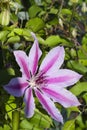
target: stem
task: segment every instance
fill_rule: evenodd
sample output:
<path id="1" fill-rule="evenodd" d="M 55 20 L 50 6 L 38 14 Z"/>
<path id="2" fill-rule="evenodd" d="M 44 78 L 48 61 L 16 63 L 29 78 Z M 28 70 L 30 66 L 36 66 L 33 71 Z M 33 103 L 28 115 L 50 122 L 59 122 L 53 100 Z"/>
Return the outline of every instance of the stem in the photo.
<path id="1" fill-rule="evenodd" d="M 19 130 L 19 126 L 20 118 L 20 112 L 17 110 L 16 110 L 12 112 L 12 130 Z"/>

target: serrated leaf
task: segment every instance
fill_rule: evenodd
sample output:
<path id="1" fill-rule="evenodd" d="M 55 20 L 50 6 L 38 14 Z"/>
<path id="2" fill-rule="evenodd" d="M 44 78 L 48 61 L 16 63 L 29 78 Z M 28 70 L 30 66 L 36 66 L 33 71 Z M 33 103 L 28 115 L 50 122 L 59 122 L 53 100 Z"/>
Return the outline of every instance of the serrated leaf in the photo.
<path id="1" fill-rule="evenodd" d="M 77 84 L 70 89 L 71 92 L 77 96 L 84 92 L 87 92 L 87 82 L 81 82 Z"/>
<path id="2" fill-rule="evenodd" d="M 64 125 L 63 130 L 75 130 L 75 120 L 69 120 L 71 121 L 67 121 Z"/>

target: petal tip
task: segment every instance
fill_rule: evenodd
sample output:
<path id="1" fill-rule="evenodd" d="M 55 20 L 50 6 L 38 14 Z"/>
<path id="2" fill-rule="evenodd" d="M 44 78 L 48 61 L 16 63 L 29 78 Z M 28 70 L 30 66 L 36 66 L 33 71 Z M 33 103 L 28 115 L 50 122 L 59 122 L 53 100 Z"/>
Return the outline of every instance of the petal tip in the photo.
<path id="1" fill-rule="evenodd" d="M 37 40 L 35 33 L 31 32 L 32 37 L 36 40 Z"/>

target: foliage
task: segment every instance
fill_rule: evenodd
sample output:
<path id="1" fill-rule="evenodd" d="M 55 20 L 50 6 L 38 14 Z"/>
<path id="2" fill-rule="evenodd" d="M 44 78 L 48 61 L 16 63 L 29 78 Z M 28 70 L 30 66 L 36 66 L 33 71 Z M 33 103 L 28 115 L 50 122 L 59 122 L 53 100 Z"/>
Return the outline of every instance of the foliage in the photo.
<path id="1" fill-rule="evenodd" d="M 65 0 L 67 1 L 61 0 L 25 0 L 27 1 L 21 0 L 0 0 L 0 130 L 57 130 L 86 130 L 87 126 L 87 33 L 86 35 L 87 29 L 87 0 L 84 1 L 80 0 Z M 75 85 L 70 87 L 70 91 L 78 97 L 81 104 L 79 108 L 74 107 L 65 109 L 57 103 L 57 106 L 61 111 L 64 118 L 64 123 L 63 125 L 57 122 L 53 121 L 41 107 L 36 99 L 37 108 L 39 108 L 35 110 L 35 116 L 30 119 L 26 119 L 23 112 L 24 106 L 22 98 L 16 98 L 6 93 L 3 89 L 3 85 L 9 82 L 10 78 L 20 75 L 19 69 L 14 59 L 12 51 L 20 49 L 23 50 L 27 53 L 29 50 L 33 42 L 33 38 L 32 38 L 30 33 L 31 31 L 35 32 L 39 42 L 41 48 L 43 52 L 42 60 L 45 55 L 49 50 L 55 46 L 59 45 L 64 46 L 66 52 L 65 61 L 62 68 L 69 68 L 83 75 L 83 78 Z M 15 122 L 21 122 L 18 124 Z"/>

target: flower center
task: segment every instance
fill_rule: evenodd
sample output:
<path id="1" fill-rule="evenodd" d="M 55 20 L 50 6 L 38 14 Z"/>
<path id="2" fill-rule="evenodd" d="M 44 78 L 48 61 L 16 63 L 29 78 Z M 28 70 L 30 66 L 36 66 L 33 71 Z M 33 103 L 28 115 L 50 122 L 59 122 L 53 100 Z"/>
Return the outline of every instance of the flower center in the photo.
<path id="1" fill-rule="evenodd" d="M 29 84 L 32 88 L 37 87 L 37 85 L 33 77 L 29 82 Z"/>
<path id="2" fill-rule="evenodd" d="M 39 73 L 36 75 L 31 77 L 30 82 L 29 80 L 29 84 L 33 89 L 34 87 L 39 88 L 47 84 L 46 76 L 44 74 L 40 73 Z"/>

